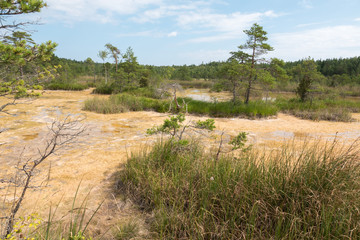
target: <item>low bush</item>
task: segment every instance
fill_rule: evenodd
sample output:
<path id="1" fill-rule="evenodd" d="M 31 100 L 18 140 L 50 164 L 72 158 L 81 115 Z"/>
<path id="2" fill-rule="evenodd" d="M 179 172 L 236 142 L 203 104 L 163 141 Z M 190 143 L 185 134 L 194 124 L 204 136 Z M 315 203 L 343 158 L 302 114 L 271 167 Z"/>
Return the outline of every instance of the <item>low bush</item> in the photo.
<path id="1" fill-rule="evenodd" d="M 289 144 L 283 146 L 279 151 L 269 154 L 259 153 L 253 150 L 243 153 L 239 156 L 224 156 L 215 161 L 216 155 L 207 153 L 197 141 L 192 141 L 188 144 L 179 144 L 173 139 L 158 142 L 151 150 L 132 156 L 117 177 L 116 191 L 129 197 L 144 211 L 151 212 L 149 221 L 152 231 L 156 233 L 158 239 L 360 239 L 360 172 L 358 143 L 346 148 L 340 149 L 336 141 L 329 145 L 315 144 L 305 144 L 301 147 Z"/>
<path id="2" fill-rule="evenodd" d="M 93 91 L 93 93 L 98 94 L 104 94 L 109 95 L 113 93 L 113 87 L 109 84 L 101 83 L 103 84 L 98 85 Z"/>

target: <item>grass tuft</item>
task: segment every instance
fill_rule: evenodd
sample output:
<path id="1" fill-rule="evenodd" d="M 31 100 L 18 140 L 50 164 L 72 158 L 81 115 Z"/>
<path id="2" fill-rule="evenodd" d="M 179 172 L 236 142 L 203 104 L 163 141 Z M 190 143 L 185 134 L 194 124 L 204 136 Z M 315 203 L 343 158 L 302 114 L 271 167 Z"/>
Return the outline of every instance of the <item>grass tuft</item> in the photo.
<path id="1" fill-rule="evenodd" d="M 214 154 L 205 153 L 204 149 L 195 141 L 185 145 L 180 145 L 173 140 L 159 142 L 149 151 L 131 157 L 118 177 L 117 191 L 125 193 L 144 210 L 152 212 L 151 227 L 159 239 L 360 239 L 360 187 L 359 142 L 355 142 L 353 146 L 340 148 L 336 141 L 326 145 L 305 143 L 301 146 L 286 144 L 279 151 L 267 154 L 250 151 L 238 156 L 224 156 L 217 161 Z"/>

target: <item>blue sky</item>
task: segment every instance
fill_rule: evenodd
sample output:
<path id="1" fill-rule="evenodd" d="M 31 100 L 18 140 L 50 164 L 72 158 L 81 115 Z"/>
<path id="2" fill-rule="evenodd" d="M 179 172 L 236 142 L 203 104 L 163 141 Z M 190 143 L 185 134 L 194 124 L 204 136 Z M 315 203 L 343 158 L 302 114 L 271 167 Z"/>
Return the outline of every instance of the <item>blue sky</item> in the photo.
<path id="1" fill-rule="evenodd" d="M 360 0 L 354 0 L 200 0 L 47 0 L 48 7 L 38 14 L 30 16 L 34 19 L 40 18 L 42 25 L 30 27 L 38 31 L 33 34 L 34 41 L 41 42 L 52 40 L 59 44 L 56 54 L 61 57 L 79 60 L 84 60 L 89 57 L 96 61 L 102 62 L 97 56 L 98 50 L 103 50 L 106 43 L 111 43 L 124 52 L 130 45 L 141 64 L 166 65 L 199 64 L 203 62 L 226 60 L 229 56 L 229 52 L 236 50 L 238 46 L 247 40 L 243 30 L 250 28 L 253 23 L 257 22 L 268 32 L 269 42 L 276 50 L 267 55 L 267 58 L 276 57 L 289 61 L 302 59 L 308 57 L 319 59 L 360 56 Z"/>

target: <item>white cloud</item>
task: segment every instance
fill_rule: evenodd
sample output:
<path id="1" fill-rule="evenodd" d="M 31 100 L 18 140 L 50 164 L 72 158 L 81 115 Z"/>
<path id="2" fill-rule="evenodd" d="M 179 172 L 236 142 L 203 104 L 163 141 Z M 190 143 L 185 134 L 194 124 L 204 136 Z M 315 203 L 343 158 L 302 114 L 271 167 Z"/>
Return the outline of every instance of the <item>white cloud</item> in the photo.
<path id="1" fill-rule="evenodd" d="M 63 21 L 71 25 L 74 23 L 84 21 L 91 21 L 101 23 L 115 22 L 119 15 L 138 23 L 152 23 L 164 18 L 171 18 L 167 20 L 181 28 L 188 30 L 193 30 L 194 38 L 188 42 L 212 42 L 229 39 L 237 38 L 243 34 L 243 30 L 251 26 L 254 22 L 258 22 L 267 17 L 275 17 L 279 16 L 272 11 L 249 13 L 234 12 L 227 14 L 221 14 L 217 13 L 212 10 L 212 5 L 219 0 L 210 0 L 206 1 L 200 0 L 193 1 L 143 0 L 47 0 L 49 6 L 45 13 L 45 20 L 52 19 Z M 177 32 L 167 33 L 154 33 L 147 32 L 133 33 L 127 34 L 127 36 L 163 36 L 173 37 L 177 36 Z M 204 33 L 211 35 L 203 38 Z M 199 32 L 201 32 L 202 37 L 195 37 L 200 36 Z"/>
<path id="2" fill-rule="evenodd" d="M 178 34 L 178 32 L 174 31 L 170 33 L 166 36 L 171 37 L 176 37 Z"/>
<path id="3" fill-rule="evenodd" d="M 360 18 L 355 18 L 357 19 L 353 19 L 356 21 L 360 21 Z"/>
<path id="4" fill-rule="evenodd" d="M 287 60 L 296 60 L 310 56 L 316 59 L 334 58 L 343 57 L 351 57 L 360 55 L 360 31 L 360 27 L 348 25 L 344 25 L 342 26 L 338 26 L 322 28 L 292 33 L 279 34 L 275 34 L 269 37 L 275 50 L 275 51 L 268 56 L 278 57 Z"/>
<path id="5" fill-rule="evenodd" d="M 303 28 L 312 26 L 317 25 L 325 24 L 329 22 L 328 21 L 325 21 L 321 22 L 315 22 L 311 23 L 299 24 L 295 26 L 298 28 Z"/>
<path id="6" fill-rule="evenodd" d="M 116 36 L 121 38 L 122 37 L 151 37 L 155 38 L 170 37 L 175 37 L 179 34 L 177 33 L 179 32 L 175 31 L 169 33 L 158 31 L 151 30 L 147 31 L 135 32 L 125 33 L 121 33 L 116 35 Z"/>
<path id="7" fill-rule="evenodd" d="M 163 4 L 161 5 L 157 8 L 144 11 L 144 12 L 137 16 L 132 18 L 133 21 L 141 23 L 152 22 L 162 18 L 181 15 L 187 12 L 196 10 L 202 6 L 204 6 L 204 3 L 202 2 L 193 1 L 188 4 L 184 5 L 183 4 L 175 5 L 167 5 Z"/>
<path id="8" fill-rule="evenodd" d="M 71 0 L 48 0 L 47 2 L 49 7 L 44 11 L 47 16 L 51 17 L 65 21 L 72 22 L 90 20 L 104 23 L 113 21 L 113 15 L 117 14 L 124 15 L 128 15 L 136 13 L 140 9 L 153 5 L 158 5 L 162 3 L 162 0 L 115 0 Z"/>
<path id="9" fill-rule="evenodd" d="M 299 5 L 305 8 L 309 8 L 307 9 L 313 8 L 312 0 L 302 0 L 298 2 Z"/>
<path id="10" fill-rule="evenodd" d="M 189 41 L 192 42 L 213 42 L 223 40 L 238 38 L 243 34 L 243 30 L 249 28 L 253 23 L 261 21 L 264 17 L 275 17 L 279 16 L 272 11 L 268 11 L 263 13 L 259 13 L 243 14 L 239 12 L 232 13 L 227 15 L 223 14 L 204 13 L 187 15 L 188 16 L 179 16 L 178 20 L 181 26 L 186 27 L 197 26 L 198 28 L 207 29 L 213 32 L 217 32 L 217 34 L 211 36 L 195 38 Z"/>

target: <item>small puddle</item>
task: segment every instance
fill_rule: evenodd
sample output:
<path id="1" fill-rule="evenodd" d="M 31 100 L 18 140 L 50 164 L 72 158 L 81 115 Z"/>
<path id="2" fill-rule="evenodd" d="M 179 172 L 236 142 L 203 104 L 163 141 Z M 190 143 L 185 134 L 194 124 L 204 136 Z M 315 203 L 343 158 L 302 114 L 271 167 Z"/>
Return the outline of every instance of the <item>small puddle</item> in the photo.
<path id="1" fill-rule="evenodd" d="M 211 102 L 211 97 L 209 95 L 201 94 L 203 95 L 193 94 L 187 94 L 186 97 L 192 98 L 194 100 L 200 101 Z"/>
<path id="2" fill-rule="evenodd" d="M 231 94 L 228 92 L 219 92 L 221 93 L 214 92 L 210 92 L 210 90 L 208 89 L 188 89 L 181 93 L 180 92 L 180 96 L 188 97 L 194 100 L 209 102 L 224 101 L 231 99 Z"/>

